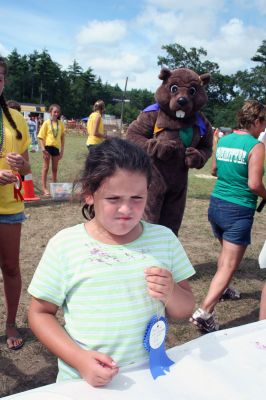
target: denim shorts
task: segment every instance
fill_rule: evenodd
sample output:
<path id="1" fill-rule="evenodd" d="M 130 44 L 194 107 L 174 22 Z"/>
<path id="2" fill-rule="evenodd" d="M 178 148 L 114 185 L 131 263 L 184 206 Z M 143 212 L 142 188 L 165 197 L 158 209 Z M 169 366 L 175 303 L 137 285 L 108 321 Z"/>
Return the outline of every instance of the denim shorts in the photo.
<path id="1" fill-rule="evenodd" d="M 23 211 L 19 213 L 13 214 L 0 214 L 0 224 L 13 224 L 22 223 L 24 220 L 25 222 L 26 217 Z"/>
<path id="2" fill-rule="evenodd" d="M 242 245 L 247 245 L 251 243 L 251 231 L 254 217 L 255 209 L 243 206 L 227 201 L 211 196 L 208 212 L 208 219 L 212 227 L 213 232 L 215 237 L 222 239 L 235 244 Z"/>

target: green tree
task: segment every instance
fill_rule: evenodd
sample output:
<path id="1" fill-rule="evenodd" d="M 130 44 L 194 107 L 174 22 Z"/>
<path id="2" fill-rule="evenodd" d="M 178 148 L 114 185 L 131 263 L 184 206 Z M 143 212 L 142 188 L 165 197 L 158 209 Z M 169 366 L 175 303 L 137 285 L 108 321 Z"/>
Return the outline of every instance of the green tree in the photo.
<path id="1" fill-rule="evenodd" d="M 263 40 L 262 44 L 261 45 L 258 49 L 256 53 L 251 59 L 252 61 L 260 63 L 262 66 L 266 67 L 266 40 Z"/>
<path id="2" fill-rule="evenodd" d="M 207 51 L 201 47 L 198 49 L 194 47 L 190 48 L 190 50 L 187 50 L 182 46 L 176 43 L 173 44 L 165 45 L 161 48 L 167 52 L 167 54 L 165 57 L 161 56 L 158 57 L 158 65 L 165 65 L 171 69 L 182 68 L 180 67 L 192 69 L 199 74 L 208 72 L 211 73 L 219 73 L 219 67 L 217 63 L 202 59 L 203 57 L 207 57 Z"/>

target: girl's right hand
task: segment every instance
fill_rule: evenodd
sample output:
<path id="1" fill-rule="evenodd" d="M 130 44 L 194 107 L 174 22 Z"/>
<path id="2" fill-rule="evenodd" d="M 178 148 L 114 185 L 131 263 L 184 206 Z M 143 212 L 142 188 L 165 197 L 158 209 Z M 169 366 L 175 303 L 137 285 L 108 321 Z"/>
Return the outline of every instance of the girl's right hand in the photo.
<path id="1" fill-rule="evenodd" d="M 47 150 L 42 150 L 43 154 L 43 159 L 47 161 L 49 160 L 49 154 Z"/>
<path id="2" fill-rule="evenodd" d="M 17 182 L 17 177 L 11 172 L 13 171 L 7 170 L 0 170 L 0 185 L 4 185 L 13 183 Z"/>
<path id="3" fill-rule="evenodd" d="M 78 370 L 83 379 L 87 381 L 90 384 L 95 387 L 107 385 L 119 371 L 118 367 L 111 357 L 100 352 L 94 351 L 82 350 L 83 353 L 81 359 L 79 359 L 79 363 Z"/>

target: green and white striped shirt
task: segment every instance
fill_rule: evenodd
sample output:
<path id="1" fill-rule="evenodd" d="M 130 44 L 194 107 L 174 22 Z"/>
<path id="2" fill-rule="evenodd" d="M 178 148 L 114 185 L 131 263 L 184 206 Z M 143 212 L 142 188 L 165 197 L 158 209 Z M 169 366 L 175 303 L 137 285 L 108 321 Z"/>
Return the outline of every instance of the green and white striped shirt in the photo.
<path id="1" fill-rule="evenodd" d="M 28 291 L 33 296 L 63 307 L 66 331 L 81 347 L 101 352 L 110 355 L 119 366 L 135 362 L 143 361 L 148 355 L 143 346 L 143 338 L 147 324 L 152 316 L 157 313 L 164 314 L 164 307 L 161 302 L 153 299 L 148 295 L 144 272 L 145 268 L 155 266 L 166 268 L 171 271 L 175 281 L 179 282 L 192 276 L 195 272 L 181 244 L 174 234 L 166 227 L 143 222 L 143 232 L 139 238 L 125 245 L 115 245 L 105 244 L 94 239 L 86 232 L 84 224 L 80 224 L 63 230 L 56 234 L 49 242 L 31 282 Z M 78 372 L 59 360 L 59 371 L 58 380 L 80 378 Z"/>

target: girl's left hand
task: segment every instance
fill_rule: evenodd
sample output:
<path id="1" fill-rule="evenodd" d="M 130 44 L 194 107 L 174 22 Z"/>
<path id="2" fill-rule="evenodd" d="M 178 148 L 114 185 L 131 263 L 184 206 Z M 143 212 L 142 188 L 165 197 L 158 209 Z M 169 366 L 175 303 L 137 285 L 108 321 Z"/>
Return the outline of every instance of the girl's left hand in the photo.
<path id="1" fill-rule="evenodd" d="M 16 153 L 8 153 L 6 157 L 8 163 L 11 169 L 15 171 L 19 171 L 19 170 L 23 169 L 25 163 L 25 159 L 20 154 Z"/>
<path id="2" fill-rule="evenodd" d="M 154 298 L 160 300 L 165 303 L 168 301 L 172 293 L 175 283 L 172 276 L 172 273 L 166 269 L 158 267 L 150 267 L 145 270 L 145 278 L 147 282 L 148 290 L 149 295 Z"/>

